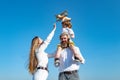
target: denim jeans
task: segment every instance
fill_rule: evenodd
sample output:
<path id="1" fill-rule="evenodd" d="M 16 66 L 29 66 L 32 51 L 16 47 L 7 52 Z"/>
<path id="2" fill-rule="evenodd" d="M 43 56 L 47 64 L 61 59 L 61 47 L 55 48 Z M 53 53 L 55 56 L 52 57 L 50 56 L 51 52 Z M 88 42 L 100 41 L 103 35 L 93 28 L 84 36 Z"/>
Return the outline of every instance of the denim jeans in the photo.
<path id="1" fill-rule="evenodd" d="M 78 72 L 74 72 L 70 74 L 69 74 L 62 72 L 60 73 L 59 74 L 59 80 L 80 80 Z"/>

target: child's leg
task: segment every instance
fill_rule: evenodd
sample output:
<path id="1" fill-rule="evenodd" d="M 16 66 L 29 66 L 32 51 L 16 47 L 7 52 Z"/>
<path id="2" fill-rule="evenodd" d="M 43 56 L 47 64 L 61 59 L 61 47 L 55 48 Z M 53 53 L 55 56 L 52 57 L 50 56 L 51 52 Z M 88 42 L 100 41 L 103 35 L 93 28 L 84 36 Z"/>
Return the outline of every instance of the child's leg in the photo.
<path id="1" fill-rule="evenodd" d="M 60 56 L 60 53 L 62 49 L 63 48 L 59 47 L 58 46 L 57 51 L 55 55 L 55 62 L 54 62 L 56 67 L 58 67 L 60 64 L 60 58 L 59 60 Z"/>

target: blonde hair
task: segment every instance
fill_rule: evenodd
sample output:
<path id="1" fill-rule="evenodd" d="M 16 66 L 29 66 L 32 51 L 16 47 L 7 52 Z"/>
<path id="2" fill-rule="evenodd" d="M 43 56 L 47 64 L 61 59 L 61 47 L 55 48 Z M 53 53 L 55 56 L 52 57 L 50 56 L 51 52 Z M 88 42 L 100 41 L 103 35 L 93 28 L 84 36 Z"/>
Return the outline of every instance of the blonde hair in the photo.
<path id="1" fill-rule="evenodd" d="M 36 35 L 32 40 L 31 45 L 29 59 L 29 68 L 28 66 L 29 72 L 33 74 L 36 68 L 38 63 L 35 53 L 35 49 L 38 48 L 39 44 L 38 45 L 39 39 L 38 35 L 37 37 Z"/>
<path id="2" fill-rule="evenodd" d="M 68 40 L 70 40 L 70 35 L 69 37 L 68 33 L 64 32 L 59 36 L 60 41 L 62 36 L 67 36 Z"/>
<path id="3" fill-rule="evenodd" d="M 72 28 L 72 25 L 70 21 L 66 21 L 62 22 L 63 25 L 67 25 L 68 28 Z"/>

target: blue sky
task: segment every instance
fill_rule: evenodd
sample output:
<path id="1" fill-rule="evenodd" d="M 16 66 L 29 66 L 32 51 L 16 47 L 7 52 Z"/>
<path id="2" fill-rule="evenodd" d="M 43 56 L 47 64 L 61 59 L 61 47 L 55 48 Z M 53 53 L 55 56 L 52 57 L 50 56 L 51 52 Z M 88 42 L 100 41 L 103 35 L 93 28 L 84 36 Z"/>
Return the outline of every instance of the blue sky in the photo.
<path id="1" fill-rule="evenodd" d="M 53 27 L 53 23 L 55 22 L 55 15 L 65 10 L 68 10 L 68 16 L 72 18 L 72 23 L 73 27 L 72 27 L 75 33 L 75 37 L 74 41 L 76 45 L 81 49 L 82 54 L 86 60 L 86 62 L 84 65 L 80 65 L 79 75 L 80 75 L 81 80 L 120 80 L 120 68 L 119 70 L 120 64 L 120 30 L 120 1 L 118 0 L 60 0 L 62 1 L 54 0 L 0 0 L 0 55 L 1 53 L 0 60 L 0 80 L 32 80 L 32 76 L 28 73 L 27 66 L 28 62 L 29 52 L 31 41 L 34 36 L 39 36 L 43 39 L 47 39 L 46 38 L 51 31 Z M 59 21 L 57 24 L 57 29 L 54 37 L 50 44 L 46 50 L 46 52 L 51 53 L 55 51 L 56 47 L 59 42 L 59 36 L 61 32 L 61 25 Z M 58 72 L 57 68 L 54 67 L 53 63 L 53 59 L 49 59 L 49 71 L 50 69 L 48 80 L 57 80 L 58 76 Z"/>

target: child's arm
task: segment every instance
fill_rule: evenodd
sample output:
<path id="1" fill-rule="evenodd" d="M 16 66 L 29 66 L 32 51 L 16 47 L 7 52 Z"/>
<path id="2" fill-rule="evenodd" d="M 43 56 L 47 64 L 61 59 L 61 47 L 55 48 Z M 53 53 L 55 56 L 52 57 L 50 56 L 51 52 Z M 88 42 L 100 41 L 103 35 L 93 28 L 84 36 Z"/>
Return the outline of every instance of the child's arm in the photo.
<path id="1" fill-rule="evenodd" d="M 75 38 L 75 36 L 74 31 L 70 28 L 68 28 L 68 32 L 71 38 Z"/>
<path id="2" fill-rule="evenodd" d="M 74 34 L 70 34 L 71 38 L 74 38 L 75 37 Z"/>

